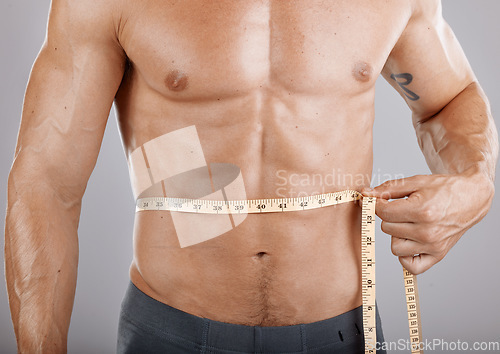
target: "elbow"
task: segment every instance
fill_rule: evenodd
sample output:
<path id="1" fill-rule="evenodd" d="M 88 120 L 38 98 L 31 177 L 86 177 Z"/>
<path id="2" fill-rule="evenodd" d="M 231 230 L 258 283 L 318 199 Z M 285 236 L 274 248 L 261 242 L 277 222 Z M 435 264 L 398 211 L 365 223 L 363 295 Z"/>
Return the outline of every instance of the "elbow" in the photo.
<path id="1" fill-rule="evenodd" d="M 41 161 L 37 161 L 36 157 L 24 154 L 18 154 L 13 163 L 8 176 L 7 191 L 7 210 L 12 209 L 15 204 L 21 201 L 25 204 L 28 203 L 25 207 L 31 204 L 39 208 L 54 207 L 54 204 L 65 209 L 72 209 L 80 207 L 83 196 L 86 186 L 79 183 L 73 183 L 60 177 L 60 175 L 55 167 Z"/>

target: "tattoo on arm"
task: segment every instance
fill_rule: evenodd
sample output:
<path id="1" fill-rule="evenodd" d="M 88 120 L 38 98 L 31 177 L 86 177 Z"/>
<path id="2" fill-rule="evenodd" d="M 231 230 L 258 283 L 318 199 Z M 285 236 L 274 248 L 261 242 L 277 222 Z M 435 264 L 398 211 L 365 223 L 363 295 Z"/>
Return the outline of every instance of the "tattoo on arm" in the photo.
<path id="1" fill-rule="evenodd" d="M 421 98 L 420 97 L 420 96 L 410 90 L 405 86 L 407 86 L 412 82 L 413 78 L 413 76 L 409 73 L 402 73 L 400 74 L 391 74 L 391 79 L 395 80 L 396 82 L 403 91 L 404 95 L 410 100 L 415 101 Z"/>

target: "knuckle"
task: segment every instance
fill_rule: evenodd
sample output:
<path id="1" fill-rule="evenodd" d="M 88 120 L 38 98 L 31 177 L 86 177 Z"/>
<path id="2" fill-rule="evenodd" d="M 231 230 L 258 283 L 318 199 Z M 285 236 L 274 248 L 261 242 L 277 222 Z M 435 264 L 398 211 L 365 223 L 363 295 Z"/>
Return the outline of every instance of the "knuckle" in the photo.
<path id="1" fill-rule="evenodd" d="M 423 222 L 430 223 L 437 221 L 437 218 L 438 212 L 434 206 L 430 205 L 425 205 L 420 211 L 420 218 Z"/>
<path id="2" fill-rule="evenodd" d="M 435 240 L 439 239 L 439 235 L 440 231 L 441 230 L 439 226 L 434 224 L 435 225 L 430 226 L 429 228 L 429 232 L 432 236 L 434 240 Z"/>
<path id="3" fill-rule="evenodd" d="M 438 227 L 434 226 L 430 226 L 432 227 L 424 228 L 423 232 L 422 239 L 425 243 L 429 243 L 433 244 L 437 242 L 437 239 Z"/>
<path id="4" fill-rule="evenodd" d="M 408 200 L 415 203 L 419 203 L 422 199 L 422 195 L 421 192 L 417 191 L 415 192 L 413 192 L 408 198 Z"/>

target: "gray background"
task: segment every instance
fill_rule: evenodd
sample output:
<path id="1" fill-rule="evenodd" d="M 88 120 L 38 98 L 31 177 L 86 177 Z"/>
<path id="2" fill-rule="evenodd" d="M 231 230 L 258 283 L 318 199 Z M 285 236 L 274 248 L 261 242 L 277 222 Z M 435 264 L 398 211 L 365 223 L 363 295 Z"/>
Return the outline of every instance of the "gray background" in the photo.
<path id="1" fill-rule="evenodd" d="M 130 188 L 126 163 L 118 133 L 115 115 L 112 111 L 97 165 L 88 185 L 84 201 L 79 231 L 80 241 L 80 260 L 77 292 L 69 336 L 69 353 L 114 353 L 119 308 L 128 280 L 128 269 L 132 255 L 132 234 L 134 202 Z M 500 288 L 498 277 L 500 241 L 499 194 L 497 193 L 492 209 L 484 220 L 468 232 L 441 263 L 419 277 L 419 284 L 425 337 L 442 339 L 446 341 L 500 341 L 500 314 L 498 303 Z M 7 176 L 12 161 L 25 87 L 32 64 L 44 39 L 49 0 L 25 1 L 2 1 L 0 5 L 0 201 L 5 206 Z M 499 64 L 500 60 L 499 22 L 500 0 L 444 0 L 443 4 L 445 17 L 452 26 L 491 102 L 499 126 L 500 92 L 498 85 L 500 78 Z M 409 176 L 429 171 L 419 150 L 411 124 L 409 110 L 393 89 L 379 79 L 376 104 L 374 181 L 388 179 L 384 174 Z M 377 296 L 387 341 L 408 337 L 401 268 L 397 260 L 390 252 L 389 237 L 379 231 L 377 241 Z M 0 281 L 0 353 L 15 353 L 15 340 L 10 318 L 4 281 Z M 115 210 L 105 210 L 103 200 L 114 199 Z M 4 213 L 0 219 L 0 230 L 4 231 Z M 3 251 L 0 259 L 3 264 Z"/>

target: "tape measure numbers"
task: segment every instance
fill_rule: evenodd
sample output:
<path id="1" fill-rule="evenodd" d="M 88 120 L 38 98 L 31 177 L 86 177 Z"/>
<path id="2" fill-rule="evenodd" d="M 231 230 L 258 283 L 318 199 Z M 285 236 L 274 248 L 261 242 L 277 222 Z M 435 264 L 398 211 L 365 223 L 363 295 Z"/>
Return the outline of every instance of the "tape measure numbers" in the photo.
<path id="1" fill-rule="evenodd" d="M 157 197 L 137 199 L 136 211 L 157 210 L 209 214 L 237 214 L 279 212 L 310 210 L 354 201 L 362 200 L 362 217 L 361 234 L 363 327 L 365 343 L 365 354 L 376 353 L 376 338 L 375 275 L 375 209 L 376 199 L 372 197 L 364 197 L 358 191 L 350 190 L 328 193 L 304 197 L 243 200 L 215 200 Z M 409 325 L 411 349 L 411 354 L 423 354 L 421 347 L 422 337 L 421 333 L 420 314 L 416 276 L 404 269 L 405 291 Z"/>

